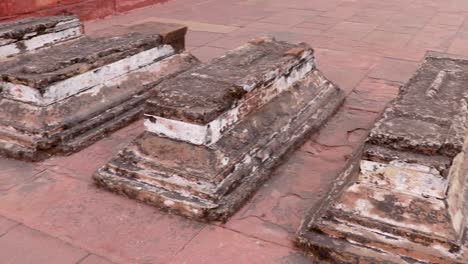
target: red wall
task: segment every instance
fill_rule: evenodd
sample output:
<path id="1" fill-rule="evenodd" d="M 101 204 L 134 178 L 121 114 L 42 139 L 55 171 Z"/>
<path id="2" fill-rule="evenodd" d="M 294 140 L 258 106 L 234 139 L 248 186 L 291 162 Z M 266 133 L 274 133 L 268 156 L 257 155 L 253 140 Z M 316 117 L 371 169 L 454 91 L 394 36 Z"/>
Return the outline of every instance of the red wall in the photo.
<path id="1" fill-rule="evenodd" d="M 0 0 L 0 21 L 3 20 L 13 19 L 18 17 L 35 16 L 54 15 L 75 14 L 80 16 L 84 20 L 95 19 L 119 12 L 122 12 L 152 4 L 164 2 L 169 0 Z"/>

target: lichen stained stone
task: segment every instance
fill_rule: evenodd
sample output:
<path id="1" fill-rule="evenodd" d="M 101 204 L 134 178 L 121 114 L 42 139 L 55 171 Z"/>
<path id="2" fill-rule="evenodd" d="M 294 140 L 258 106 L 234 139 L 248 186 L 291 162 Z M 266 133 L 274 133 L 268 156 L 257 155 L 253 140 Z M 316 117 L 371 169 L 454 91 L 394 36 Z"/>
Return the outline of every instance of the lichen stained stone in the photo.
<path id="1" fill-rule="evenodd" d="M 350 160 L 338 177 L 332 190 L 319 206 L 311 209 L 298 232 L 297 244 L 321 258 L 331 260 L 337 263 L 468 263 L 467 236 L 466 238 L 468 202 L 467 178 L 468 158 L 465 154 L 467 143 L 468 92 L 466 85 L 468 78 L 468 60 L 452 58 L 442 54 L 433 53 L 428 55 L 419 70 L 401 90 L 399 95 L 385 111 L 375 125 L 362 148 Z"/>
<path id="2" fill-rule="evenodd" d="M 154 31 L 151 33 L 131 32 L 106 36 L 85 36 L 34 51 L 14 56 L 0 62 L 0 154 L 16 158 L 31 160 L 39 160 L 57 153 L 68 154 L 83 148 L 109 133 L 141 117 L 145 100 L 149 97 L 151 91 L 158 88 L 159 83 L 180 73 L 199 63 L 192 55 L 180 51 L 180 38 L 178 42 L 179 48 L 174 48 L 164 36 L 171 35 L 166 26 L 163 36 Z M 181 30 L 187 27 L 171 25 L 174 30 Z"/>
<path id="3" fill-rule="evenodd" d="M 98 185 L 107 189 L 179 214 L 202 221 L 224 221 L 238 209 L 268 178 L 272 170 L 279 164 L 286 153 L 302 143 L 303 139 L 321 127 L 343 102 L 344 94 L 339 88 L 325 78 L 315 65 L 313 49 L 305 44 L 293 44 L 268 38 L 258 38 L 208 63 L 197 66 L 160 85 L 160 89 L 147 101 L 145 109 L 145 132 L 107 164 L 95 173 L 94 179 Z"/>
<path id="4" fill-rule="evenodd" d="M 50 17 L 28 18 L 12 22 L 0 23 L 0 59 L 4 59 L 18 54 L 49 46 L 73 39 L 81 37 L 83 33 L 83 27 L 78 17 L 72 16 L 54 16 Z"/>

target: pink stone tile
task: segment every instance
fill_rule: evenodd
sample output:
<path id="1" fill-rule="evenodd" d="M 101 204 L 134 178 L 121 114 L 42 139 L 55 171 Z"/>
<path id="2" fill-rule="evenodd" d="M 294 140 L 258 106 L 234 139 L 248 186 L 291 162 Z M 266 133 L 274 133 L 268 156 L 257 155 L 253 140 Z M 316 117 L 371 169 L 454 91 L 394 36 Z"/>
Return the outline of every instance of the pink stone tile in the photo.
<path id="1" fill-rule="evenodd" d="M 354 69 L 366 71 L 374 67 L 380 63 L 382 59 L 378 56 L 361 53 L 346 51 L 323 49 L 320 48 L 316 50 L 317 64 L 318 62 L 319 67 L 324 66 L 330 66 L 338 68 L 350 69 Z"/>
<path id="2" fill-rule="evenodd" d="M 422 47 L 433 50 L 440 51 L 444 51 L 450 46 L 458 31 L 458 27 L 454 26 L 438 25 L 428 25 L 417 34 L 414 37 L 408 44 L 409 47 Z"/>
<path id="3" fill-rule="evenodd" d="M 176 216 L 169 215 L 155 208 L 97 188 L 91 184 L 63 175 L 48 173 L 43 175 L 34 181 L 16 187 L 0 198 L 0 214 L 52 236 L 58 238 L 117 263 L 166 263 L 192 239 L 201 229 L 204 225 Z"/>
<path id="4" fill-rule="evenodd" d="M 231 3 L 224 1 L 206 1 L 206 2 L 194 5 L 188 5 L 182 6 L 170 12 L 167 12 L 157 16 L 158 17 L 174 19 L 184 21 L 184 20 L 214 24 L 234 26 L 242 26 L 249 22 L 258 20 L 271 15 L 275 13 L 268 9 L 263 9 L 256 7 L 246 8 L 236 3 Z"/>
<path id="5" fill-rule="evenodd" d="M 399 85 L 395 83 L 388 82 L 383 80 L 371 79 L 366 78 L 352 91 L 350 95 L 346 98 L 345 107 L 358 110 L 362 110 L 372 112 L 379 113 L 383 111 L 389 102 L 397 96 L 399 91 Z"/>
<path id="6" fill-rule="evenodd" d="M 401 60 L 385 58 L 382 62 L 371 71 L 368 76 L 372 78 L 403 83 L 409 80 L 409 79 L 415 72 L 419 66 L 419 63 L 410 61 Z"/>
<path id="7" fill-rule="evenodd" d="M 199 47 L 204 45 L 212 41 L 222 38 L 225 34 L 209 32 L 195 31 L 188 31 L 186 35 L 186 45 L 188 46 L 192 46 Z"/>
<path id="8" fill-rule="evenodd" d="M 208 62 L 215 58 L 219 57 L 226 53 L 229 50 L 222 48 L 206 46 L 204 46 L 193 50 L 192 51 L 191 53 L 196 57 L 203 62 Z"/>
<path id="9" fill-rule="evenodd" d="M 342 1 L 340 0 L 290 0 L 286 1 L 282 0 L 260 0 L 259 2 L 267 6 L 271 5 L 286 8 L 292 9 L 311 10 L 317 11 L 324 12 L 335 9 L 339 6 Z"/>
<path id="10" fill-rule="evenodd" d="M 380 57 L 361 54 L 351 52 L 321 49 L 316 49 L 318 67 L 329 79 L 340 86 L 344 91 L 348 93 L 354 89 L 362 80 L 367 74 L 369 70 L 377 65 L 381 61 Z"/>
<path id="11" fill-rule="evenodd" d="M 1 216 L 0 217 L 0 236 L 4 235 L 6 233 L 15 226 L 19 224 L 16 222 Z"/>
<path id="12" fill-rule="evenodd" d="M 2 263 L 17 264 L 33 263 L 64 264 L 74 264 L 85 257 L 88 253 L 81 249 L 72 246 L 62 241 L 21 225 L 16 227 L 0 238 L 0 258 Z"/>
<path id="13" fill-rule="evenodd" d="M 413 35 L 419 32 L 422 29 L 419 27 L 411 26 L 403 25 L 405 24 L 391 23 L 386 23 L 379 25 L 377 28 L 377 30 L 381 31 L 397 33 L 402 34 L 408 34 Z"/>
<path id="14" fill-rule="evenodd" d="M 389 20 L 391 16 L 395 14 L 395 11 L 381 10 L 378 9 L 360 8 L 355 13 L 352 17 L 346 19 L 346 21 L 361 23 L 367 23 L 379 25 Z"/>
<path id="15" fill-rule="evenodd" d="M 316 32 L 322 32 L 329 29 L 335 25 L 331 24 L 322 24 L 314 22 L 304 22 L 295 26 L 295 28 L 304 28 L 313 30 Z"/>
<path id="16" fill-rule="evenodd" d="M 380 56 L 389 58 L 405 60 L 418 62 L 422 61 L 425 56 L 427 52 L 427 50 L 423 48 L 413 47 L 414 48 L 408 47 L 394 48 L 382 46 L 379 46 L 375 45 L 374 47 L 373 45 L 373 50 L 380 55 Z"/>
<path id="17" fill-rule="evenodd" d="M 378 26 L 378 30 L 388 31 L 397 33 L 410 34 L 415 34 L 421 30 L 425 26 L 430 22 L 431 16 L 420 16 L 406 12 L 401 13 L 397 13 L 384 23 Z"/>
<path id="18" fill-rule="evenodd" d="M 347 94 L 351 92 L 362 80 L 367 74 L 367 71 L 353 68 L 338 67 L 334 66 L 329 66 L 328 64 L 324 64 L 319 66 L 319 68 L 324 74 L 328 79 L 337 85 Z"/>
<path id="19" fill-rule="evenodd" d="M 372 32 L 363 39 L 362 41 L 381 46 L 395 48 L 401 48 L 403 47 L 409 42 L 413 35 L 385 31 L 381 31 L 377 30 Z"/>
<path id="20" fill-rule="evenodd" d="M 311 138 L 314 142 L 327 147 L 332 147 L 355 146 L 364 140 L 368 132 L 373 125 L 378 114 L 370 112 L 346 108 L 342 108 L 338 112 L 320 131 Z"/>
<path id="21" fill-rule="evenodd" d="M 276 24 L 283 25 L 289 25 L 291 26 L 296 25 L 314 17 L 318 15 L 319 13 L 315 11 L 285 9 L 285 10 L 279 12 L 273 15 L 267 17 L 263 19 L 259 20 L 259 22 Z"/>
<path id="22" fill-rule="evenodd" d="M 78 263 L 81 264 L 113 264 L 112 262 L 102 257 L 101 257 L 94 255 L 90 255 L 88 256 L 80 262 Z"/>
<path id="23" fill-rule="evenodd" d="M 341 6 L 338 7 L 328 11 L 321 14 L 321 16 L 336 18 L 341 19 L 348 19 L 354 16 L 359 10 L 359 9 L 351 7 L 339 7 Z"/>
<path id="24" fill-rule="evenodd" d="M 400 11 L 404 10 L 404 8 L 408 3 L 408 1 L 404 0 L 395 0 L 391 1 L 362 1 L 365 3 L 365 7 L 367 8 L 374 9 L 383 10 L 396 11 Z"/>
<path id="25" fill-rule="evenodd" d="M 458 26 L 462 25 L 466 17 L 466 15 L 465 14 L 457 13 L 438 13 L 431 19 L 430 23 L 432 24 L 441 25 Z"/>
<path id="26" fill-rule="evenodd" d="M 66 174 L 76 178 L 90 182 L 92 174 L 98 169 L 103 166 L 122 149 L 135 138 L 144 131 L 143 122 L 141 120 L 119 130 L 107 137 L 80 151 L 69 156 L 56 156 L 44 161 L 40 163 L 42 167 L 60 174 Z"/>
<path id="27" fill-rule="evenodd" d="M 296 34 L 298 34 L 297 40 L 300 40 L 300 42 L 303 42 L 304 36 L 308 36 L 309 35 L 314 36 L 318 36 L 322 34 L 326 30 L 323 30 L 315 28 L 307 28 L 296 26 L 298 27 L 293 27 L 287 30 L 290 32 Z"/>
<path id="28" fill-rule="evenodd" d="M 33 180 L 38 174 L 45 170 L 43 167 L 37 164 L 20 161 L 10 159 L 0 158 L 0 194 L 8 190 L 21 183 Z"/>
<path id="29" fill-rule="evenodd" d="M 230 264 L 247 263 L 251 264 L 280 263 L 295 263 L 300 264 L 311 263 L 312 260 L 300 253 L 292 249 L 267 242 L 243 235 L 243 234 L 218 227 L 208 226 L 178 254 L 170 263 L 173 264 L 208 264 L 217 263 Z"/>
<path id="30" fill-rule="evenodd" d="M 283 31 L 285 31 L 289 29 L 290 27 L 289 25 L 281 24 L 276 24 L 264 22 L 259 21 L 261 22 L 255 21 L 257 22 L 253 22 L 246 25 L 246 27 L 253 29 L 257 29 L 268 32 Z"/>
<path id="31" fill-rule="evenodd" d="M 327 17 L 320 15 L 319 15 L 309 19 L 305 20 L 304 23 L 310 23 L 324 25 L 324 26 L 328 26 L 328 28 L 330 28 L 334 26 L 340 22 L 342 22 L 342 19 L 331 17 Z"/>
<path id="32" fill-rule="evenodd" d="M 341 22 L 337 24 L 322 34 L 326 36 L 331 36 L 336 38 L 340 38 L 356 40 L 362 39 L 375 29 L 377 25 L 370 24 L 350 22 Z"/>
<path id="33" fill-rule="evenodd" d="M 466 38 L 456 38 L 450 46 L 448 50 L 449 54 L 450 53 L 461 55 L 468 55 L 468 39 Z"/>

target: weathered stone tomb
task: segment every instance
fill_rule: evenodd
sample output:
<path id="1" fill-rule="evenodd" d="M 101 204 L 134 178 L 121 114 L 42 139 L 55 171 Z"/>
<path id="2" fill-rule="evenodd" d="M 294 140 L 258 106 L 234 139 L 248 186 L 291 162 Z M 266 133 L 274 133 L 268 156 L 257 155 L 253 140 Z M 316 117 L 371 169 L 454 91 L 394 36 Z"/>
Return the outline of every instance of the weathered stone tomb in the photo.
<path id="1" fill-rule="evenodd" d="M 91 37 L 85 36 L 55 45 L 19 55 L 0 61 L 0 153 L 11 157 L 35 160 L 43 158 L 57 152 L 70 153 L 86 146 L 113 130 L 125 125 L 142 115 L 143 103 L 148 97 L 150 90 L 163 80 L 179 73 L 198 63 L 196 59 L 189 54 L 179 53 L 186 29 L 182 26 L 172 25 L 173 30 L 169 30 L 166 25 L 161 25 L 164 35 L 159 34 L 157 25 L 151 34 L 135 32 L 103 37 Z M 43 31 L 43 27 L 32 28 L 39 34 Z M 167 32 L 179 32 L 177 39 Z M 165 36 L 173 37 L 174 42 L 169 41 Z M 45 24 L 52 18 L 43 18 Z M 11 27 L 17 24 L 22 26 L 24 23 L 16 22 Z M 37 18 L 34 23 L 42 25 Z"/>
<path id="2" fill-rule="evenodd" d="M 467 236 L 467 180 L 468 158 L 465 154 L 467 148 L 468 88 L 468 61 L 446 57 L 440 54 L 431 54 L 410 81 L 402 88 L 399 96 L 387 109 L 371 131 L 363 147 L 349 163 L 339 176 L 331 193 L 320 205 L 310 211 L 298 233 L 298 244 L 322 258 L 331 259 L 333 263 L 468 263 Z"/>
<path id="3" fill-rule="evenodd" d="M 344 98 L 343 92 L 325 78 L 315 65 L 313 50 L 305 44 L 295 45 L 271 39 L 257 39 L 207 64 L 198 66 L 162 84 L 157 91 L 147 102 L 145 110 L 145 132 L 93 176 L 97 184 L 113 191 L 189 217 L 204 221 L 225 220 L 242 205 L 268 177 L 270 172 L 287 151 L 300 144 L 305 136 L 319 128 L 340 106 Z"/>
<path id="4" fill-rule="evenodd" d="M 34 18 L 29 18 L 10 23 L 6 23 L 0 24 L 0 59 L 29 51 L 35 50 L 44 47 L 82 36 L 83 30 L 80 20 L 74 16 L 55 16 L 57 17 Z"/>

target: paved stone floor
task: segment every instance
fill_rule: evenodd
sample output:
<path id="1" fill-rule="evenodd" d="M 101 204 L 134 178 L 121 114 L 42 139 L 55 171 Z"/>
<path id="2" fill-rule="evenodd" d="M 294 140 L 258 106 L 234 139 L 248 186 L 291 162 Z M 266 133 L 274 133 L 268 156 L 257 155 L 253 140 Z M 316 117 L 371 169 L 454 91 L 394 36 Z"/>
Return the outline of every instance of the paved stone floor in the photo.
<path id="1" fill-rule="evenodd" d="M 121 263 L 313 263 L 312 259 L 305 256 L 295 249 L 291 242 L 304 211 L 315 203 L 329 188 L 337 171 L 365 136 L 370 126 L 389 100 L 395 97 L 399 86 L 409 78 L 418 66 L 427 50 L 447 52 L 468 56 L 468 0 L 196 0 L 175 0 L 167 3 L 100 20 L 86 23 L 87 33 L 98 33 L 112 26 L 126 26 L 147 21 L 179 22 L 190 26 L 187 43 L 188 49 L 201 59 L 207 61 L 259 35 L 271 35 L 284 40 L 309 42 L 316 49 L 319 66 L 329 78 L 339 84 L 348 94 L 346 103 L 328 125 L 307 141 L 305 145 L 291 155 L 249 202 L 226 224 L 203 224 L 161 212 L 155 208 L 94 188 L 90 175 L 137 135 L 142 129 L 142 123 L 138 122 L 121 130 L 78 153 L 68 157 L 58 157 L 36 164 L 0 159 L 0 263 L 77 263 L 84 264 Z"/>

